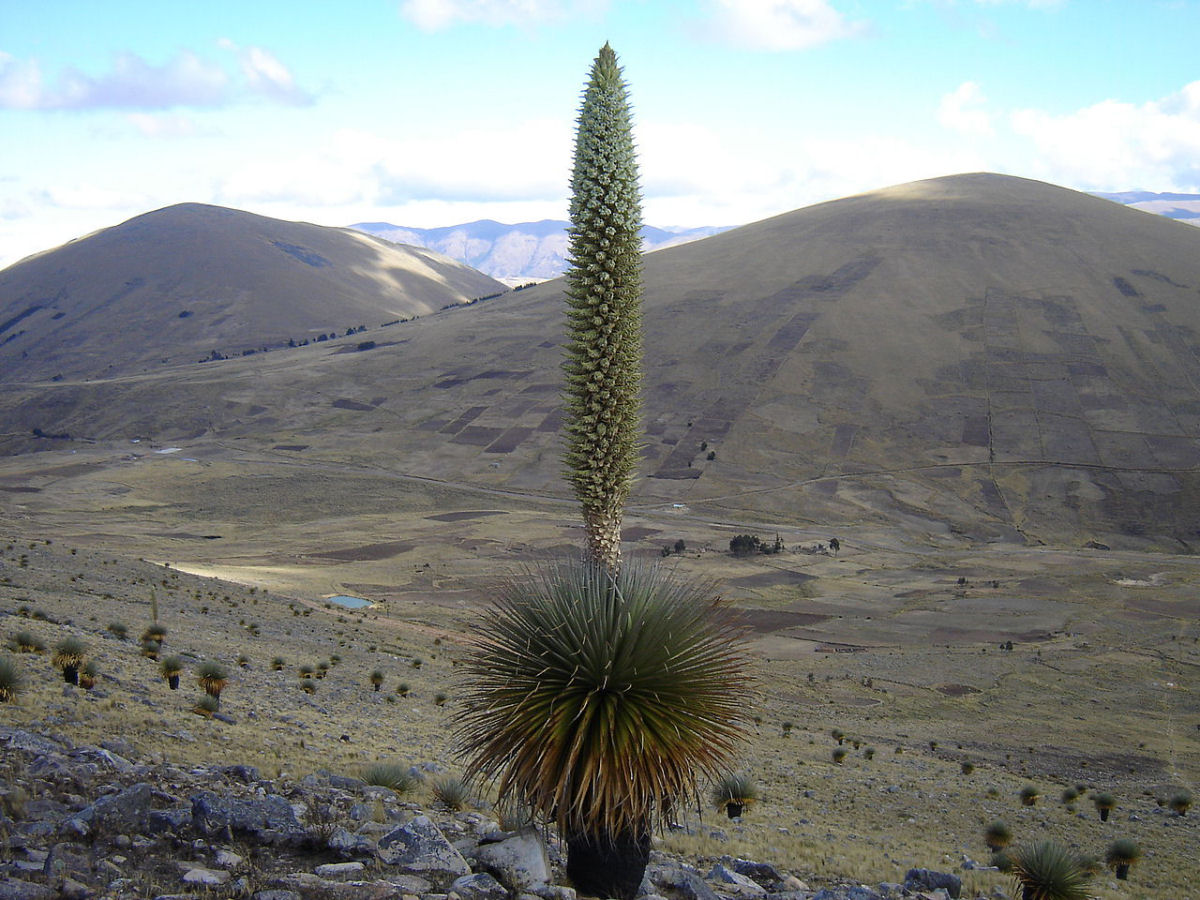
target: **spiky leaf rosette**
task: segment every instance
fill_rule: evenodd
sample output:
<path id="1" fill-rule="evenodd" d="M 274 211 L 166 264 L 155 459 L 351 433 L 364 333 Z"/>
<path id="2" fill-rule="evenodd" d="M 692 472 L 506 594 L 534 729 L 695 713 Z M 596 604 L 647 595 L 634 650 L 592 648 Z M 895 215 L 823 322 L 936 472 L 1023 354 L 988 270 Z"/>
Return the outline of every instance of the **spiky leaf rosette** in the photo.
<path id="1" fill-rule="evenodd" d="M 641 201 L 628 98 L 615 53 L 607 43 L 594 61 L 578 118 L 571 187 L 568 269 L 566 273 L 567 337 L 565 371 L 566 476 L 583 508 L 590 558 L 613 572 L 619 567 L 621 514 L 637 465 L 640 440 L 640 400 L 642 341 L 641 290 Z"/>
<path id="2" fill-rule="evenodd" d="M 1048 840 L 1021 846 L 1011 853 L 1012 874 L 1021 892 L 1022 900 L 1086 900 L 1090 895 L 1089 887 L 1091 880 L 1075 855 L 1058 843 Z"/>
<path id="3" fill-rule="evenodd" d="M 569 834 L 647 835 L 656 814 L 682 794 L 693 792 L 699 774 L 710 778 L 724 770 L 745 731 L 750 686 L 738 631 L 705 584 L 681 579 L 661 568 L 628 564 L 614 577 L 600 565 L 582 562 L 553 565 L 500 585 L 497 603 L 486 615 L 464 669 L 464 714 L 457 738 L 470 772 L 497 780 L 501 803 L 527 806 Z"/>

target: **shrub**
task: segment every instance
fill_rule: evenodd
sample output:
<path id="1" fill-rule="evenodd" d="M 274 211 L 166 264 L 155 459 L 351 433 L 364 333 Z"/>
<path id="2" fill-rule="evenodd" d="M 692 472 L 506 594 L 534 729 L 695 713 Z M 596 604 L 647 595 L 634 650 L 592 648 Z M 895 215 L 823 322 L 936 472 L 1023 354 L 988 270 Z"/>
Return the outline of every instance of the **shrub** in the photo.
<path id="1" fill-rule="evenodd" d="M 280 656 L 275 656 L 271 661 L 270 668 L 274 671 L 280 671 L 284 669 L 286 665 L 286 662 L 284 658 Z"/>
<path id="2" fill-rule="evenodd" d="M 384 678 L 383 672 L 377 669 L 372 671 L 369 678 L 375 692 L 380 691 Z"/>
<path id="3" fill-rule="evenodd" d="M 833 762 L 840 765 L 846 757 L 848 751 L 843 747 L 835 747 L 832 751 L 831 757 Z"/>
<path id="4" fill-rule="evenodd" d="M 87 650 L 86 645 L 79 639 L 75 637 L 69 637 L 57 643 L 52 660 L 52 664 L 61 671 L 65 682 L 72 684 L 78 684 L 78 671 L 84 660 Z"/>
<path id="5" fill-rule="evenodd" d="M 228 673 L 220 664 L 214 661 L 208 661 L 201 664 L 196 671 L 198 683 L 205 693 L 219 701 L 221 693 L 228 680 Z"/>
<path id="6" fill-rule="evenodd" d="M 313 666 L 307 664 L 303 664 L 298 668 L 299 676 L 303 679 L 308 679 L 312 677 L 315 670 Z"/>
<path id="7" fill-rule="evenodd" d="M 405 682 L 400 682 L 396 689 L 396 693 L 403 697 L 407 697 L 410 692 L 410 688 L 409 684 Z"/>
<path id="8" fill-rule="evenodd" d="M 834 728 L 831 732 L 831 737 L 836 741 L 838 745 L 843 745 L 845 738 L 845 732 L 838 728 Z"/>
<path id="9" fill-rule="evenodd" d="M 217 698 L 211 695 L 206 694 L 198 699 L 192 708 L 193 712 L 199 715 L 210 718 L 219 710 L 219 702 Z"/>
<path id="10" fill-rule="evenodd" d="M 168 685 L 171 690 L 176 690 L 179 684 L 179 680 L 183 670 L 184 664 L 182 658 L 176 655 L 171 655 L 162 660 L 159 667 L 161 677 L 168 682 Z"/>
<path id="11" fill-rule="evenodd" d="M 863 757 L 869 761 L 873 759 L 876 754 L 875 748 L 868 746 L 863 752 Z"/>
<path id="12" fill-rule="evenodd" d="M 152 660 L 158 660 L 161 646 L 158 642 L 150 639 L 146 639 L 141 642 L 141 655 Z"/>
<path id="13" fill-rule="evenodd" d="M 1080 795 L 1080 791 L 1074 787 L 1067 787 L 1062 791 L 1061 798 L 1063 804 L 1069 807 L 1073 805 L 1078 799 Z"/>
<path id="14" fill-rule="evenodd" d="M 1121 838 L 1114 841 L 1109 845 L 1105 859 L 1108 866 L 1113 869 L 1117 879 L 1126 880 L 1131 866 L 1141 858 L 1141 851 L 1139 845 L 1130 838 Z"/>
<path id="15" fill-rule="evenodd" d="M 715 806 L 726 811 L 728 817 L 732 819 L 742 816 L 745 807 L 750 805 L 759 799 L 759 790 L 753 780 L 742 774 L 728 774 L 715 781 L 711 791 L 711 797 Z"/>
<path id="16" fill-rule="evenodd" d="M 165 626 L 155 623 L 147 627 L 144 631 L 141 637 L 142 641 L 153 641 L 161 646 L 165 641 L 167 630 Z"/>
<path id="17" fill-rule="evenodd" d="M 88 660 L 84 664 L 79 673 L 79 685 L 85 689 L 90 690 L 94 687 L 99 674 L 99 665 L 93 660 Z"/>
<path id="18" fill-rule="evenodd" d="M 380 762 L 367 765 L 362 769 L 360 778 L 367 784 L 389 788 L 398 794 L 408 794 L 416 788 L 418 781 L 417 776 L 413 774 L 410 767 L 399 763 Z"/>
<path id="19" fill-rule="evenodd" d="M 1168 807 L 1177 815 L 1182 816 L 1186 816 L 1193 802 L 1191 793 L 1185 789 L 1177 792 L 1172 795 L 1168 802 Z"/>
<path id="20" fill-rule="evenodd" d="M 438 707 L 444 706 L 448 699 L 447 694 L 438 692 L 434 698 L 435 705 L 440 706 Z"/>
<path id="21" fill-rule="evenodd" d="M 1019 793 L 1020 800 L 1024 806 L 1031 807 L 1035 805 L 1040 796 L 1039 790 L 1034 785 L 1026 785 Z"/>
<path id="22" fill-rule="evenodd" d="M 10 640 L 10 647 L 15 651 L 21 653 L 40 653 L 45 651 L 45 644 L 31 632 L 26 630 L 22 630 L 15 633 Z"/>
<path id="23" fill-rule="evenodd" d="M 1011 830 L 1003 821 L 997 820 L 986 826 L 984 833 L 984 840 L 987 847 L 995 853 L 1008 846 L 1012 838 Z"/>
<path id="24" fill-rule="evenodd" d="M 459 777 L 447 775 L 434 780 L 431 788 L 433 799 L 450 810 L 459 811 L 465 809 L 471 800 L 470 791 L 466 782 Z"/>
<path id="25" fill-rule="evenodd" d="M 1092 799 L 1101 820 L 1102 821 L 1107 821 L 1111 812 L 1116 807 L 1116 797 L 1112 794 L 1107 792 L 1103 792 L 1094 795 Z"/>
<path id="26" fill-rule="evenodd" d="M 961 771 L 964 776 L 970 776 L 974 771 L 974 764 L 968 760 L 961 763 Z"/>
<path id="27" fill-rule="evenodd" d="M 4 656 L 0 658 L 0 702 L 11 702 L 15 701 L 23 686 L 24 681 L 19 668 L 11 658 Z"/>
<path id="28" fill-rule="evenodd" d="M 1012 873 L 1017 885 L 1022 890 L 1022 900 L 1088 900 L 1090 880 L 1073 854 L 1067 849 L 1053 841 L 1042 841 L 1019 847 L 1011 853 Z"/>
<path id="29" fill-rule="evenodd" d="M 107 627 L 108 632 L 121 641 L 127 640 L 128 636 L 128 628 L 124 623 L 118 622 L 112 622 Z"/>

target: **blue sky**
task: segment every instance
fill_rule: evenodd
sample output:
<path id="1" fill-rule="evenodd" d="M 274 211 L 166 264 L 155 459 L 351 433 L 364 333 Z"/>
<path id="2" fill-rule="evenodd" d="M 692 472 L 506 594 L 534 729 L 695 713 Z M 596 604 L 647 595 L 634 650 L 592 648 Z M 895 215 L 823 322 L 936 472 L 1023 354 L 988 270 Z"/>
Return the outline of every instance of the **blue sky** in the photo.
<path id="1" fill-rule="evenodd" d="M 620 55 L 633 99 L 647 222 L 659 226 L 738 225 L 821 201 L 921 178 L 983 169 L 1036 178 L 1079 189 L 1200 192 L 1200 0 L 359 0 L 355 2 L 0 0 L 0 265 L 152 209 L 190 200 L 331 226 L 371 220 L 428 228 L 488 217 L 506 222 L 565 217 L 572 137 L 580 92 L 597 49 L 608 39 Z"/>

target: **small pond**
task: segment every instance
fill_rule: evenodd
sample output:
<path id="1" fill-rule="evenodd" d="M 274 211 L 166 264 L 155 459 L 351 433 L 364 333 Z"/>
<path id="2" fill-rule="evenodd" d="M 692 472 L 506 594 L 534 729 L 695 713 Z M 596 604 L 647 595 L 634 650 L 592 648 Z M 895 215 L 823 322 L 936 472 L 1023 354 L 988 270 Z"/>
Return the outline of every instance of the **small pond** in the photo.
<path id="1" fill-rule="evenodd" d="M 345 595 L 336 595 L 325 598 L 326 601 L 349 609 L 358 609 L 367 608 L 373 606 L 372 601 L 362 598 Z"/>

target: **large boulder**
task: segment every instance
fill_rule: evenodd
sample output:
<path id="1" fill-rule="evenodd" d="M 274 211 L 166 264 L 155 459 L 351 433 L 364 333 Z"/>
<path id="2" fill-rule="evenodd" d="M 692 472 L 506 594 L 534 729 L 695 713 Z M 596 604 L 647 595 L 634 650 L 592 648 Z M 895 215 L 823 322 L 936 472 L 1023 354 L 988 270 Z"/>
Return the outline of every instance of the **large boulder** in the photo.
<path id="1" fill-rule="evenodd" d="M 417 816 L 413 820 L 390 831 L 379 839 L 377 853 L 382 862 L 403 872 L 420 876 L 428 879 L 440 887 L 445 887 L 458 878 L 471 873 L 470 867 L 462 856 L 427 816 Z"/>
<path id="2" fill-rule="evenodd" d="M 944 873 L 921 868 L 910 868 L 906 874 L 904 886 L 904 890 L 908 892 L 933 891 L 943 888 L 951 898 L 959 898 L 962 886 L 961 879 L 957 875 L 950 873 Z"/>
<path id="3" fill-rule="evenodd" d="M 510 890 L 523 891 L 547 882 L 550 877 L 550 866 L 545 845 L 536 829 L 526 828 L 500 841 L 480 844 L 475 852 L 475 858 L 479 867 L 492 874 Z"/>
<path id="4" fill-rule="evenodd" d="M 212 792 L 205 791 L 192 796 L 192 825 L 201 834 L 214 835 L 226 830 L 231 834 L 249 835 L 264 843 L 272 843 L 282 839 L 299 838 L 307 832 L 296 817 L 295 810 L 283 797 L 275 795 L 249 800 L 220 796 Z"/>

